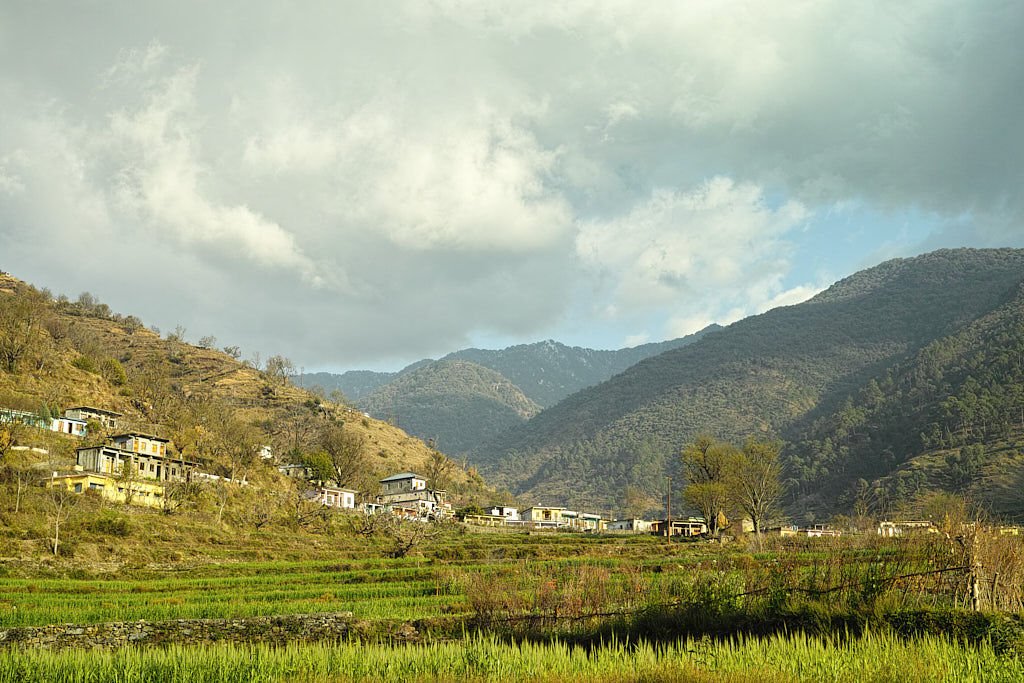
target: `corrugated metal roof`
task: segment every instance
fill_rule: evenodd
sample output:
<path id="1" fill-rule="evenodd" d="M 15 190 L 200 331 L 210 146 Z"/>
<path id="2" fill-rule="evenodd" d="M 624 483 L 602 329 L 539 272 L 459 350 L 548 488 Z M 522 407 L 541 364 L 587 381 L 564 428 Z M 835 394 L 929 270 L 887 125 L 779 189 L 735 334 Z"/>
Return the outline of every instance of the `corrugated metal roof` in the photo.
<path id="1" fill-rule="evenodd" d="M 384 479 L 380 480 L 381 483 L 412 478 L 414 478 L 426 480 L 426 477 L 416 474 L 408 472 L 405 473 L 397 474 Z"/>

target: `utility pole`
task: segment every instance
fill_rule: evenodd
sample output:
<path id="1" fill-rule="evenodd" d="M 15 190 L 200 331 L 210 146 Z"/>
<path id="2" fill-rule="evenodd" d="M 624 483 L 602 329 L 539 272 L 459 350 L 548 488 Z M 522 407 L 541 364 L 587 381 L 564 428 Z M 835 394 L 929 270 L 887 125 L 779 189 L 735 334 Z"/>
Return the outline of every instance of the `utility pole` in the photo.
<path id="1" fill-rule="evenodd" d="M 667 529 L 667 535 L 670 539 L 672 535 L 671 499 L 671 477 L 666 477 L 668 482 L 667 501 L 667 517 L 666 521 Z"/>

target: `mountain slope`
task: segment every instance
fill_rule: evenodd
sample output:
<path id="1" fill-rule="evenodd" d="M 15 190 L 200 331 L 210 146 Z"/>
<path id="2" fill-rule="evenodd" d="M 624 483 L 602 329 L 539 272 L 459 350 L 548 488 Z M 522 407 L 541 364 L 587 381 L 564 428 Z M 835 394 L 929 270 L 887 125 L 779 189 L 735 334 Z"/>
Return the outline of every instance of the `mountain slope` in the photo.
<path id="1" fill-rule="evenodd" d="M 528 419 L 540 411 L 539 407 L 503 376 L 488 368 L 463 360 L 440 360 L 408 372 L 361 400 L 360 407 L 378 417 L 392 419 L 409 433 L 425 439 L 433 439 L 437 447 L 451 454 L 462 454 L 472 446 Z"/>
<path id="2" fill-rule="evenodd" d="M 1019 448 L 1024 442 L 1024 286 L 1018 285 L 1005 304 L 954 334 L 930 343 L 908 361 L 894 365 L 846 400 L 840 408 L 793 432 L 801 438 L 786 450 L 793 504 L 799 510 L 822 511 L 838 498 L 848 507 L 857 501 L 879 509 L 903 506 L 924 490 L 938 488 L 968 496 L 1003 516 L 1024 517 L 1024 459 Z"/>
<path id="3" fill-rule="evenodd" d="M 210 417 L 227 416 L 254 430 L 258 443 L 271 445 L 278 456 L 314 449 L 317 431 L 327 424 L 343 425 L 344 430 L 359 440 L 368 465 L 358 485 L 376 492 L 378 478 L 406 470 L 426 472 L 432 451 L 425 443 L 386 423 L 373 420 L 289 384 L 282 376 L 263 371 L 218 350 L 193 346 L 169 334 L 166 339 L 145 328 L 136 317 L 113 314 L 107 306 L 85 296 L 77 302 L 58 299 L 0 272 L 0 347 L 20 330 L 25 330 L 30 343 L 19 368 L 0 367 L 0 408 L 38 411 L 88 405 L 123 413 L 129 427 L 168 438 L 177 452 L 197 450 L 197 436 L 208 437 L 210 432 L 201 423 Z M 455 467 L 449 488 L 452 492 L 490 497 L 480 478 Z M 81 443 L 66 439 L 54 441 L 55 434 L 30 429 L 22 436 L 59 450 L 63 456 L 73 456 L 72 447 Z M 25 325 L 31 315 L 34 324 Z"/>
<path id="4" fill-rule="evenodd" d="M 1024 274 L 1024 250 L 944 250 L 912 259 L 893 260 L 846 278 L 807 302 L 742 320 L 693 344 L 649 358 L 601 385 L 574 395 L 476 451 L 470 457 L 506 487 L 544 499 L 561 499 L 570 491 L 584 489 L 597 506 L 615 505 L 626 484 L 640 485 L 653 492 L 662 475 L 674 473 L 680 447 L 700 432 L 737 440 L 760 434 L 793 438 L 790 430 L 807 419 L 830 413 L 848 395 L 898 361 L 906 359 L 931 342 L 954 333 L 1005 303 Z"/>

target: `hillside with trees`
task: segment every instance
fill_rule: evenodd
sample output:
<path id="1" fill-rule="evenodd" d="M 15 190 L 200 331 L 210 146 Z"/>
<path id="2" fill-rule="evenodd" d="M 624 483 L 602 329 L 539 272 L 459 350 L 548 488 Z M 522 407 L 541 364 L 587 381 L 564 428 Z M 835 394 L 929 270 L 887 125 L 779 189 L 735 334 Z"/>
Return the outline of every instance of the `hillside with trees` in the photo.
<path id="1" fill-rule="evenodd" d="M 68 407 L 87 405 L 123 414 L 124 428 L 168 439 L 170 451 L 201 464 L 203 471 L 232 479 L 243 479 L 275 491 L 299 493 L 294 484 L 280 475 L 275 464 L 329 464 L 347 476 L 341 485 L 376 493 L 379 478 L 403 471 L 429 472 L 440 456 L 434 449 L 390 424 L 370 418 L 319 393 L 299 389 L 287 380 L 295 368 L 285 356 L 242 360 L 237 346 L 218 347 L 214 337 L 201 337 L 196 344 L 185 341 L 186 331 L 180 327 L 165 334 L 146 328 L 138 317 L 118 314 L 86 292 L 73 301 L 0 273 L 0 408 L 30 412 L 45 423 Z M 103 442 L 113 431 L 90 423 L 86 440 L 8 422 L 0 425 L 0 473 L 7 482 L 26 473 L 74 465 L 75 447 Z M 444 468 L 447 488 L 457 500 L 489 500 L 490 493 L 478 475 L 453 466 Z M 16 445 L 38 446 L 47 452 L 46 463 L 30 462 L 33 451 L 13 450 Z M 192 505 L 215 494 L 190 490 Z M 273 459 L 260 456 L 268 446 Z"/>
<path id="2" fill-rule="evenodd" d="M 901 508 L 931 489 L 941 489 L 975 501 L 998 514 L 1019 518 L 1024 515 L 1024 285 L 1017 285 L 1003 305 L 954 334 L 932 342 L 910 358 L 888 368 L 844 400 L 841 406 L 825 415 L 814 416 L 792 430 L 795 439 L 786 450 L 790 503 L 797 511 L 821 512 L 837 499 L 847 508 L 858 506 L 878 513 Z"/>
<path id="3" fill-rule="evenodd" d="M 460 455 L 482 441 L 492 438 L 510 427 L 524 422 L 540 411 L 540 407 L 528 398 L 506 378 L 491 369 L 467 361 L 439 360 L 407 373 L 361 400 L 358 405 L 375 416 L 387 419 L 411 434 L 432 442 L 438 448 L 450 454 Z"/>
<path id="4" fill-rule="evenodd" d="M 599 386 L 578 393 L 473 452 L 471 459 L 502 485 L 542 500 L 556 499 L 571 491 L 606 505 L 617 505 L 627 486 L 655 495 L 664 487 L 664 475 L 679 475 L 681 447 L 701 434 L 741 443 L 752 437 L 781 438 L 785 443 L 809 445 L 788 447 L 784 459 L 803 469 L 788 476 L 806 492 L 827 483 L 830 491 L 846 490 L 861 475 L 821 463 L 829 416 L 843 413 L 847 400 L 889 372 L 893 375 L 941 339 L 961 340 L 963 361 L 977 360 L 970 332 L 990 316 L 1020 320 L 1014 313 L 997 313 L 1014 300 L 1024 275 L 1024 250 L 942 250 L 912 259 L 896 259 L 846 278 L 803 304 L 780 308 L 740 321 L 690 345 L 649 358 Z M 912 438 L 954 443 L 944 430 L 970 441 L 973 434 L 993 434 L 991 420 L 964 427 L 965 414 L 980 420 L 971 391 L 964 390 L 964 401 L 930 409 L 933 417 L 914 430 Z M 1007 370 L 995 369 L 992 383 L 998 385 Z M 899 413 L 903 395 L 888 407 Z M 860 458 L 882 441 L 861 450 Z"/>

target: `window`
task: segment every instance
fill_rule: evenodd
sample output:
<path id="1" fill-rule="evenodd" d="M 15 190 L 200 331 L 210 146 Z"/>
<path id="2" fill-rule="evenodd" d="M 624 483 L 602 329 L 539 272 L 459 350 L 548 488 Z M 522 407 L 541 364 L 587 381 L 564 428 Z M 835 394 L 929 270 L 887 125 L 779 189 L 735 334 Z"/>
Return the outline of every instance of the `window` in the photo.
<path id="1" fill-rule="evenodd" d="M 82 483 L 76 483 L 74 486 L 74 492 L 77 493 L 81 493 L 82 491 Z"/>

